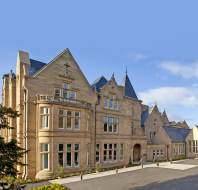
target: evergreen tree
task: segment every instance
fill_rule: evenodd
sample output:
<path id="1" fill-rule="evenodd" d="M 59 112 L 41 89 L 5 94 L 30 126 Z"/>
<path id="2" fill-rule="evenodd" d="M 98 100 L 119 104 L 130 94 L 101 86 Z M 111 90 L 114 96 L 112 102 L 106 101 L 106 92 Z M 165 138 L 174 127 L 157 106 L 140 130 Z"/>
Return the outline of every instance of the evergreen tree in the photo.
<path id="1" fill-rule="evenodd" d="M 25 150 L 17 145 L 17 141 L 13 139 L 11 141 L 7 142 L 6 143 L 4 139 L 1 135 L 0 138 L 0 178 L 4 176 L 16 176 L 18 172 L 16 168 L 17 165 L 24 165 L 20 160 L 26 152 Z M 12 118 L 15 119 L 20 116 L 17 111 L 14 111 L 13 109 L 5 107 L 0 104 L 0 131 L 1 129 L 6 130 L 14 130 L 12 129 L 14 128 L 10 127 L 9 120 L 8 118 Z"/>

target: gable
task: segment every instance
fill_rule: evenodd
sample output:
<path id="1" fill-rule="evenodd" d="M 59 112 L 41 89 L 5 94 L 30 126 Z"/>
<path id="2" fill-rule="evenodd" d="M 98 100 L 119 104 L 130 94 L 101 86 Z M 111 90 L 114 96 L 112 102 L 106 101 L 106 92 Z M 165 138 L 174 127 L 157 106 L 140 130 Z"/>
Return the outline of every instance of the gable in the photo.
<path id="1" fill-rule="evenodd" d="M 68 49 L 66 49 L 49 63 L 44 66 L 29 79 L 29 83 L 31 83 L 37 91 L 38 94 L 50 95 L 54 95 L 54 92 L 56 88 L 58 88 L 63 89 L 63 85 L 66 83 L 67 84 L 71 87 L 72 91 L 76 91 L 77 95 L 77 99 L 85 101 L 88 99 L 89 100 L 96 100 L 96 95 L 92 89 L 88 81 L 81 70 L 79 66 Z M 39 86 L 40 88 L 37 87 Z"/>

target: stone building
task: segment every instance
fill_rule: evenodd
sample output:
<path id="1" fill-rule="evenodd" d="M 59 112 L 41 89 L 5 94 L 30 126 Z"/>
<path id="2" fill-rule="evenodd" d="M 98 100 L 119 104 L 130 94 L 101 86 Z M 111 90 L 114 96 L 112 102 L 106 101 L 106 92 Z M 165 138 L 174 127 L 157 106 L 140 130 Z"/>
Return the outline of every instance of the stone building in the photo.
<path id="1" fill-rule="evenodd" d="M 198 153 L 198 130 L 195 126 L 191 131 L 186 122 L 170 122 L 165 111 L 161 113 L 156 104 L 152 109 L 142 103 L 138 98 L 127 73 L 126 73 L 122 84 L 118 84 L 113 74 L 109 81 L 103 75 L 91 85 L 86 78 L 69 50 L 66 49 L 47 64 L 30 58 L 27 52 L 19 51 L 18 54 L 16 68 L 16 75 L 12 72 L 3 76 L 2 103 L 3 105 L 17 110 L 21 115 L 16 120 L 8 118 L 10 124 L 15 130 L 1 130 L 0 133 L 8 142 L 11 138 L 16 138 L 19 144 L 28 151 L 24 156 L 23 161 L 27 166 L 17 168 L 24 177 L 43 179 L 48 179 L 55 176 L 59 167 L 63 167 L 66 173 L 72 173 L 92 169 L 99 165 L 104 168 L 113 167 L 121 167 L 131 164 L 139 164 L 141 158 L 149 161 L 158 160 L 170 160 L 188 157 L 196 157 Z"/>

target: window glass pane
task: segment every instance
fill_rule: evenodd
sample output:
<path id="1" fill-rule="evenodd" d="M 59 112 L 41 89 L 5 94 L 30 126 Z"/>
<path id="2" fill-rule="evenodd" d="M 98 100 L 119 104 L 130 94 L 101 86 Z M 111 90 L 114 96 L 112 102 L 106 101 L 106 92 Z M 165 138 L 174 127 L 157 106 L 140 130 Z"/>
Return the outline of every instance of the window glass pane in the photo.
<path id="1" fill-rule="evenodd" d="M 63 144 L 59 144 L 58 147 L 58 151 L 63 151 Z"/>
<path id="2" fill-rule="evenodd" d="M 59 117 L 59 128 L 64 128 L 64 117 Z"/>
<path id="3" fill-rule="evenodd" d="M 78 151 L 79 149 L 79 144 L 75 144 L 75 151 Z"/>
<path id="4" fill-rule="evenodd" d="M 48 144 L 41 144 L 41 152 L 48 152 Z"/>
<path id="5" fill-rule="evenodd" d="M 48 169 L 48 153 L 45 153 L 41 156 L 43 156 L 43 169 Z"/>
<path id="6" fill-rule="evenodd" d="M 55 89 L 55 95 L 56 97 L 60 97 L 61 96 L 61 92 L 60 89 Z"/>
<path id="7" fill-rule="evenodd" d="M 67 152 L 66 157 L 67 157 L 66 160 L 67 158 L 66 163 L 67 166 L 71 166 L 71 152 Z"/>
<path id="8" fill-rule="evenodd" d="M 76 152 L 74 154 L 74 165 L 77 166 L 79 165 L 79 154 L 80 153 Z"/>
<path id="9" fill-rule="evenodd" d="M 62 153 L 58 153 L 58 162 L 59 166 L 62 166 L 63 168 L 63 151 Z"/>
<path id="10" fill-rule="evenodd" d="M 67 152 L 70 152 L 71 150 L 71 144 L 67 144 Z"/>

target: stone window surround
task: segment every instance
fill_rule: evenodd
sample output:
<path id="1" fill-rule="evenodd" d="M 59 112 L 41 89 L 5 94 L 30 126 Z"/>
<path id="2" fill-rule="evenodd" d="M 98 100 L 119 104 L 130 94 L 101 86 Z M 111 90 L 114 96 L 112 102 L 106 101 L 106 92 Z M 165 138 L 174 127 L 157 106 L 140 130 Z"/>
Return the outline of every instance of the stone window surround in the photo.
<path id="1" fill-rule="evenodd" d="M 58 123 L 58 129 L 65 130 L 80 130 L 81 117 L 81 113 L 78 109 L 77 111 L 75 110 L 58 109 L 59 110 L 58 117 L 59 117 L 58 122 L 60 122 L 60 117 L 63 117 L 63 126 L 64 127 L 60 128 L 60 123 Z M 71 112 L 71 116 L 68 117 L 71 118 L 71 127 L 69 128 L 67 128 L 67 122 L 68 116 L 68 112 Z M 75 126 L 76 119 L 78 119 L 78 126 L 79 124 L 78 128 L 76 127 Z M 63 114 L 60 114 L 60 111 L 62 110 L 63 112 Z M 75 114 L 78 113 L 78 116 Z"/>
<path id="2" fill-rule="evenodd" d="M 63 168 L 79 168 L 80 166 L 80 143 L 58 143 L 57 146 L 57 162 L 59 166 L 59 159 L 58 155 L 60 152 L 63 153 Z M 71 153 L 71 166 L 67 165 L 67 153 Z M 78 165 L 75 165 L 75 153 L 78 153 Z M 64 145 L 63 146 L 63 151 L 59 151 L 58 147 L 59 147 L 60 144 Z M 69 152 L 67 149 L 67 145 L 71 145 L 71 149 Z M 75 145 L 78 145 L 79 149 L 78 147 L 78 150 L 75 150 Z"/>

